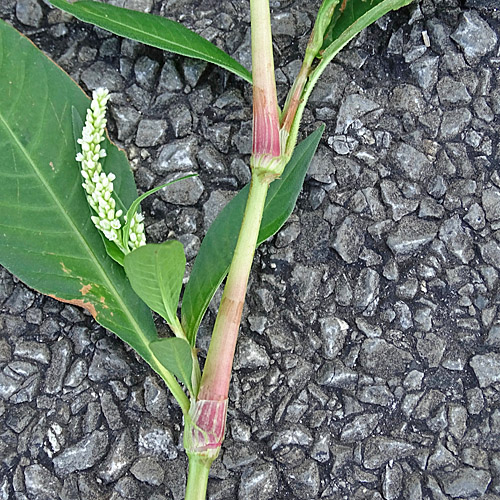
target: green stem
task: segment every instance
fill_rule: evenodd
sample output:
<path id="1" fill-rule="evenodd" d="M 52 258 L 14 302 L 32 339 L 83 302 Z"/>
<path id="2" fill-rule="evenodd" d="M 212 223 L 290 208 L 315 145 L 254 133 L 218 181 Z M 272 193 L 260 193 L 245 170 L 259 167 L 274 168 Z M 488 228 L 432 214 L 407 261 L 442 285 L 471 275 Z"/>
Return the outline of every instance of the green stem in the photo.
<path id="1" fill-rule="evenodd" d="M 151 357 L 150 363 L 152 368 L 160 375 L 171 392 L 179 404 L 183 413 L 183 414 L 187 415 L 190 407 L 190 403 L 188 398 L 182 389 L 182 388 L 173 375 L 167 370 L 163 366 L 157 359 L 154 355 L 152 351 L 150 351 Z"/>
<path id="2" fill-rule="evenodd" d="M 205 500 L 208 480 L 209 471 L 211 463 L 208 463 L 204 460 L 192 455 L 193 456 L 189 456 L 189 466 L 188 477 L 185 495 L 185 500 Z"/>
<path id="3" fill-rule="evenodd" d="M 213 332 L 201 381 L 198 399 L 219 401 L 227 398 L 231 373 L 233 357 L 245 298 L 248 279 L 252 264 L 269 183 L 268 178 L 254 170 L 242 224 Z"/>
<path id="4" fill-rule="evenodd" d="M 197 352 L 195 348 L 192 348 L 192 356 L 193 364 L 192 379 L 191 381 L 194 393 L 192 396 L 196 397 L 199 387 L 201 377 L 201 373 L 199 364 L 197 356 Z M 171 325 L 169 322 L 169 326 L 176 337 L 181 338 L 187 341 L 187 338 L 183 328 L 177 316 L 175 316 L 175 320 Z"/>

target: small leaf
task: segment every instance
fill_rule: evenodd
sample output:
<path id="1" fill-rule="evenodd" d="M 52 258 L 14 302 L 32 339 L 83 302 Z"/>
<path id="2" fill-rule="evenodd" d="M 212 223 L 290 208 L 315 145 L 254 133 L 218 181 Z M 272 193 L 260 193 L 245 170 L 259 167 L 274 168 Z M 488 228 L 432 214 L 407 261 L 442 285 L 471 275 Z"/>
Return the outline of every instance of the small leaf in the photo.
<path id="1" fill-rule="evenodd" d="M 178 322 L 176 313 L 185 269 L 186 261 L 182 244 L 177 241 L 173 240 L 158 244 L 148 244 L 138 248 L 125 256 L 124 264 L 125 270 L 133 289 L 148 306 L 163 317 L 169 325 L 175 326 Z"/>
<path id="2" fill-rule="evenodd" d="M 120 36 L 126 37 L 157 48 L 178 54 L 207 61 L 230 71 L 250 83 L 252 82 L 251 73 L 238 62 L 206 39 L 177 22 L 158 16 L 88 0 L 82 0 L 70 3 L 65 0 L 50 0 L 53 5 L 83 21 L 107 30 Z"/>
<path id="3" fill-rule="evenodd" d="M 188 341 L 194 346 L 198 328 L 212 298 L 228 271 L 232 258 L 242 220 L 249 188 L 248 184 L 226 205 L 212 224 L 204 238 L 192 269 L 189 281 L 184 292 L 182 304 L 182 322 Z M 258 241 L 258 245 L 276 233 L 286 221 L 292 212 L 301 189 L 307 169 L 313 157 L 324 129 L 321 127 L 297 146 L 281 177 L 271 184 L 267 197 Z"/>
<path id="4" fill-rule="evenodd" d="M 146 198 L 151 195 L 164 188 L 176 182 L 192 177 L 199 175 L 197 174 L 190 174 L 173 180 L 151 189 L 140 196 L 131 204 L 126 214 L 126 219 L 127 221 L 123 227 L 123 246 L 126 248 L 128 244 L 130 229 L 131 222 L 133 217 L 137 211 L 141 202 Z"/>
<path id="5" fill-rule="evenodd" d="M 174 337 L 170 338 L 165 338 L 151 342 L 150 347 L 156 357 L 166 369 L 172 373 L 187 387 L 191 394 L 194 394 L 191 380 L 193 365 L 191 347 L 185 339 Z"/>

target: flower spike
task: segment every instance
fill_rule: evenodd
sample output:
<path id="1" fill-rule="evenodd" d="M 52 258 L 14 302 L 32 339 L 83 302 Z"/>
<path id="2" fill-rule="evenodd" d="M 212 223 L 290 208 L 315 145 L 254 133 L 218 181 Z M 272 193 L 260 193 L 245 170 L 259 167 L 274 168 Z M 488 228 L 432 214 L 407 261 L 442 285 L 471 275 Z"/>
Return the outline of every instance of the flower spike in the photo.
<path id="1" fill-rule="evenodd" d="M 81 174 L 84 180 L 82 184 L 87 196 L 87 200 L 95 215 L 91 216 L 92 221 L 97 229 L 110 241 L 115 243 L 121 251 L 125 254 L 146 243 L 144 231 L 143 216 L 138 213 L 134 214 L 130 227 L 129 237 L 126 246 L 122 240 L 122 223 L 120 219 L 123 214 L 122 210 L 116 210 L 116 201 L 113 196 L 115 175 L 111 173 L 106 174 L 103 170 L 100 160 L 106 156 L 106 150 L 100 146 L 105 139 L 106 115 L 106 106 L 109 99 L 108 89 L 100 88 L 93 92 L 93 98 L 90 107 L 87 111 L 85 125 L 82 132 L 82 137 L 77 141 L 81 147 L 81 151 L 76 156 L 76 161 L 81 164 Z"/>

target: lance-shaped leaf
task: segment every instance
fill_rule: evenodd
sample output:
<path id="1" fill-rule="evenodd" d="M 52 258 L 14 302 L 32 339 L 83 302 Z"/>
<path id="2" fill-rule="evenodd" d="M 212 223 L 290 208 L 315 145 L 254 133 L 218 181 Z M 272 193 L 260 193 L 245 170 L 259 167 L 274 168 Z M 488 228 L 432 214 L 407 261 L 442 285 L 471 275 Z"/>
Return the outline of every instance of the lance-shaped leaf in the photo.
<path id="1" fill-rule="evenodd" d="M 230 71 L 250 83 L 252 82 L 251 73 L 238 62 L 206 39 L 177 22 L 158 16 L 89 0 L 82 0 L 71 3 L 65 0 L 49 0 L 53 5 L 83 21 L 100 27 L 120 36 L 126 37 L 157 48 L 185 56 L 200 59 L 219 66 Z"/>
<path id="2" fill-rule="evenodd" d="M 248 194 L 249 187 L 247 184 L 223 209 L 210 227 L 202 243 L 184 292 L 182 304 L 182 324 L 189 342 L 194 345 L 198 328 L 211 300 L 217 289 L 227 274 L 235 248 Z M 267 197 L 257 244 L 260 244 L 278 231 L 286 221 L 292 212 L 302 187 L 306 172 L 315 152 L 324 129 L 320 127 L 297 146 L 291 159 L 285 168 L 281 178 L 271 184 Z"/>
<path id="3" fill-rule="evenodd" d="M 193 364 L 191 348 L 190 344 L 185 339 L 174 337 L 157 340 L 151 343 L 150 346 L 155 355 L 163 365 L 166 368 L 178 378 L 188 389 L 193 396 L 194 394 L 192 383 L 192 374 Z"/>
<path id="4" fill-rule="evenodd" d="M 176 314 L 186 263 L 183 247 L 180 242 L 173 240 L 158 244 L 148 244 L 138 248 L 125 256 L 124 264 L 126 273 L 134 290 L 149 307 L 163 317 L 169 325 L 174 325 L 178 322 Z"/>
<path id="5" fill-rule="evenodd" d="M 107 255 L 101 238 L 90 219 L 79 168 L 75 160 L 75 150 L 72 129 L 72 105 L 83 117 L 90 101 L 75 83 L 28 40 L 0 19 L 0 214 L 0 263 L 28 285 L 45 294 L 86 308 L 100 324 L 112 331 L 130 345 L 164 378 L 185 411 L 190 405 L 179 385 L 154 356 L 149 345 L 157 336 L 151 313 L 131 288 L 123 269 Z M 125 157 L 113 145 L 105 143 L 112 159 Z M 135 188 L 123 198 L 135 197 Z"/>

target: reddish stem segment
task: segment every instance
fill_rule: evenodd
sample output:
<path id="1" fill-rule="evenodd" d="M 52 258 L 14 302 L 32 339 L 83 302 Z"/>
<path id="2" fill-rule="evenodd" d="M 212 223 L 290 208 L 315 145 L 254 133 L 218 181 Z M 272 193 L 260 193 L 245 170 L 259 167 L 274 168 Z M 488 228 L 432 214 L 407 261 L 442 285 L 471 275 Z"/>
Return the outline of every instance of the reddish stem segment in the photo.
<path id="1" fill-rule="evenodd" d="M 268 0 L 251 0 L 252 58 L 253 102 L 253 157 L 266 156 L 279 157 L 281 153 L 279 127 L 279 116 L 275 82 L 270 13 Z"/>
<path id="2" fill-rule="evenodd" d="M 216 321 L 201 381 L 198 400 L 222 401 L 227 399 L 231 375 L 232 365 L 240 322 L 245 298 L 247 285 L 256 245 L 269 182 L 260 175 L 253 173 L 249 194 L 241 228 Z"/>

